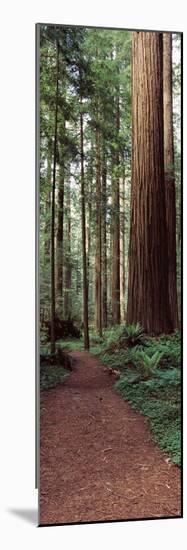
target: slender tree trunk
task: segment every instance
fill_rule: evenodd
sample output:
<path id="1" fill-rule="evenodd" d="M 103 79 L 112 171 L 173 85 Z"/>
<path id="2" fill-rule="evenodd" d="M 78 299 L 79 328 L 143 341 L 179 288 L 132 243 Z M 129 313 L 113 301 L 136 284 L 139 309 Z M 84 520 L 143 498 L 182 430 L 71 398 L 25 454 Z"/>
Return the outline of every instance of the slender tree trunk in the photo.
<path id="1" fill-rule="evenodd" d="M 81 292 L 82 290 L 81 282 L 80 269 L 80 253 L 79 240 L 78 242 L 77 252 L 76 267 L 76 292 L 78 297 Z"/>
<path id="2" fill-rule="evenodd" d="M 163 33 L 163 88 L 164 110 L 164 151 L 165 173 L 166 212 L 167 227 L 168 249 L 169 275 L 169 299 L 172 323 L 174 328 L 178 328 L 178 315 L 177 292 L 176 267 L 176 208 L 175 185 L 174 160 L 173 126 L 172 86 L 172 33 Z"/>
<path id="3" fill-rule="evenodd" d="M 51 186 L 52 166 L 52 154 L 51 147 L 49 144 L 47 163 L 47 184 L 49 187 L 49 191 L 47 192 L 46 205 L 46 212 L 45 233 L 45 237 L 44 256 L 45 254 L 44 262 L 45 266 L 49 261 L 50 257 L 50 224 L 49 215 L 51 207 Z"/>
<path id="4" fill-rule="evenodd" d="M 53 168 L 52 192 L 51 229 L 51 353 L 55 353 L 55 197 L 56 175 L 57 151 L 57 137 L 58 115 L 58 101 L 59 79 L 59 45 L 57 41 L 56 46 L 56 89 L 55 112 L 54 140 Z"/>
<path id="5" fill-rule="evenodd" d="M 102 324 L 105 329 L 107 326 L 107 230 L 106 225 L 107 203 L 107 196 L 106 192 L 107 186 L 107 170 L 105 154 L 105 145 L 103 142 L 103 147 L 102 170 L 102 240 L 103 244 L 102 257 Z"/>
<path id="6" fill-rule="evenodd" d="M 71 299 L 70 295 L 71 285 L 71 203 L 70 182 L 67 186 L 67 194 L 66 217 L 66 248 L 65 253 L 66 251 L 65 266 L 64 289 L 64 318 L 67 319 L 71 317 Z"/>
<path id="7" fill-rule="evenodd" d="M 88 316 L 88 295 L 87 274 L 87 270 L 86 247 L 86 237 L 85 214 L 85 199 L 84 176 L 84 157 L 83 124 L 83 114 L 81 109 L 80 116 L 80 138 L 81 160 L 81 207 L 82 229 L 82 245 L 83 267 L 83 312 L 84 334 L 84 345 L 85 349 L 89 349 L 89 337 Z M 80 104 L 82 109 L 82 96 L 80 96 Z M 81 80 L 81 74 L 80 76 L 80 82 Z"/>
<path id="8" fill-rule="evenodd" d="M 122 179 L 121 177 L 120 184 L 120 298 L 121 308 L 120 306 L 121 314 L 121 319 L 123 323 L 125 320 L 125 170 Z"/>
<path id="9" fill-rule="evenodd" d="M 90 268 L 91 248 L 91 233 L 92 213 L 92 199 L 93 201 L 92 194 L 92 174 L 90 174 L 89 187 L 89 195 L 88 210 L 88 214 L 87 233 L 87 276 L 88 296 L 88 300 L 89 298 L 89 292 L 90 274 Z"/>
<path id="10" fill-rule="evenodd" d="M 102 320 L 101 297 L 101 263 L 102 259 L 101 254 L 101 170 L 100 147 L 100 132 L 97 126 L 96 131 L 96 239 L 95 262 L 95 323 L 96 329 L 99 333 L 100 336 L 102 336 Z"/>
<path id="11" fill-rule="evenodd" d="M 108 258 L 108 304 L 110 321 L 111 324 L 112 306 L 112 264 L 113 244 L 113 226 L 112 211 L 110 217 L 109 237 L 109 242 L 108 247 L 109 251 Z"/>
<path id="12" fill-rule="evenodd" d="M 127 322 L 132 323 L 140 322 L 146 332 L 156 334 L 169 332 L 172 328 L 169 304 L 168 287 L 168 255 L 164 176 L 163 108 L 163 49 L 162 34 L 157 32 L 133 32 L 132 46 L 133 62 L 132 72 L 133 84 L 132 110 L 133 114 L 132 129 L 132 184 L 131 207 L 131 221 L 129 255 L 129 276 Z"/>
<path id="13" fill-rule="evenodd" d="M 113 170 L 114 172 L 112 184 L 112 199 L 113 221 L 113 242 L 112 265 L 112 306 L 113 324 L 120 324 L 120 212 L 119 189 L 119 153 L 117 149 L 114 156 L 114 165 Z M 119 101 L 119 97 L 117 97 L 116 114 L 116 132 L 118 137 L 120 126 L 120 118 Z"/>
<path id="14" fill-rule="evenodd" d="M 56 281 L 57 303 L 57 307 L 60 317 L 63 317 L 63 243 L 64 237 L 63 239 L 64 225 L 64 165 L 63 160 L 60 169 L 60 176 L 58 189 L 57 206 L 58 206 L 57 213 L 57 223 L 56 246 Z"/>

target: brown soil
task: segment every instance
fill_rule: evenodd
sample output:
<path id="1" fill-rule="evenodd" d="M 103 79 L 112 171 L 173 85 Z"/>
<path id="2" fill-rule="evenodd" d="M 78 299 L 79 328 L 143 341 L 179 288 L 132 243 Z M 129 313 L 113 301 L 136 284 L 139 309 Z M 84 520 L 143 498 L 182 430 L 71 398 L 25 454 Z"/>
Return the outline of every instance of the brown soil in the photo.
<path id="1" fill-rule="evenodd" d="M 170 463 L 166 454 L 160 451 L 153 441 L 146 418 L 133 411 L 129 404 L 122 399 L 113 389 L 114 380 L 96 358 L 85 352 L 72 352 L 72 357 L 76 360 L 73 372 L 64 384 L 52 390 L 42 392 L 41 409 L 40 488 L 40 525 L 62 523 L 72 523 L 98 521 L 169 517 L 181 516 L 181 473 L 178 467 Z"/>

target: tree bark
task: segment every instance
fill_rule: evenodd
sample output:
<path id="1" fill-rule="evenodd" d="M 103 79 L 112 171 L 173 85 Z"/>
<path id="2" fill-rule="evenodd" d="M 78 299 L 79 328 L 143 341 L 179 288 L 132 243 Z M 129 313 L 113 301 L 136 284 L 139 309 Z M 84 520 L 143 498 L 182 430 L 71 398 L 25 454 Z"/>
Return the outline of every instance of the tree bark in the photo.
<path id="1" fill-rule="evenodd" d="M 178 328 L 178 315 L 177 292 L 176 265 L 176 208 L 175 185 L 174 158 L 173 125 L 172 87 L 172 33 L 163 33 L 163 92 L 164 114 L 164 152 L 165 174 L 166 213 L 167 228 L 168 248 L 169 280 L 169 299 L 172 323 L 174 328 Z"/>
<path id="2" fill-rule="evenodd" d="M 90 269 L 91 249 L 91 234 L 92 214 L 92 199 L 93 201 L 92 192 L 92 176 L 90 173 L 90 178 L 88 183 L 89 189 L 89 194 L 88 209 L 87 228 L 87 277 L 88 297 L 88 301 L 89 299 L 89 293 L 90 273 Z"/>
<path id="3" fill-rule="evenodd" d="M 123 176 L 120 181 L 120 303 L 121 319 L 123 323 L 125 320 L 125 169 L 123 175 Z"/>
<path id="4" fill-rule="evenodd" d="M 100 132 L 98 127 L 96 127 L 96 238 L 95 261 L 95 325 L 96 329 L 99 333 L 100 336 L 102 336 L 102 319 L 101 296 L 101 263 L 102 259 L 101 254 L 101 170 L 100 147 Z"/>
<path id="5" fill-rule="evenodd" d="M 44 256 L 45 254 L 44 261 L 44 265 L 45 265 L 49 262 L 50 256 L 50 225 L 49 214 L 51 207 L 51 186 L 52 166 L 52 153 L 50 143 L 48 146 L 47 168 L 47 186 L 49 187 L 49 191 L 47 192 L 46 203 L 46 214 L 45 231 L 45 235 Z"/>
<path id="6" fill-rule="evenodd" d="M 112 267 L 112 310 L 113 324 L 120 324 L 120 211 L 119 188 L 119 153 L 118 148 L 114 155 L 114 159 L 113 172 L 114 170 L 112 185 L 112 206 L 113 228 L 112 232 L 113 236 Z M 116 134 L 118 138 L 120 126 L 119 96 L 117 96 L 116 103 Z"/>
<path id="7" fill-rule="evenodd" d="M 64 319 L 69 319 L 71 316 L 71 299 L 70 295 L 71 285 L 71 200 L 70 185 L 70 181 L 67 187 L 67 191 L 66 218 L 66 237 L 65 260 L 65 265 L 64 288 Z"/>
<path id="8" fill-rule="evenodd" d="M 57 213 L 57 223 L 56 246 L 56 282 L 57 302 L 57 306 L 58 312 L 61 318 L 63 318 L 63 244 L 64 236 L 63 238 L 64 228 L 64 166 L 65 165 L 61 164 L 60 169 L 60 177 L 58 189 L 57 206 L 58 206 Z"/>
<path id="9" fill-rule="evenodd" d="M 169 303 L 168 286 L 168 253 L 165 196 L 164 179 L 164 152 L 163 129 L 163 47 L 162 34 L 157 32 L 133 32 L 132 43 L 132 111 L 133 115 L 132 124 L 132 180 L 131 203 L 131 219 L 129 257 L 129 275 L 127 323 L 133 323 L 140 322 L 146 332 L 157 334 L 171 332 L 172 326 Z"/>
<path id="10" fill-rule="evenodd" d="M 102 240 L 103 244 L 102 257 L 102 325 L 105 329 L 107 326 L 107 230 L 106 226 L 107 204 L 107 196 L 106 192 L 107 186 L 107 170 L 105 154 L 105 143 L 103 143 L 102 171 Z"/>
<path id="11" fill-rule="evenodd" d="M 84 152 L 83 129 L 83 114 L 81 109 L 80 116 L 80 139 L 81 161 L 81 207 L 82 229 L 82 246 L 83 268 L 83 313 L 84 335 L 84 348 L 89 350 L 89 337 L 88 316 L 88 294 L 87 273 L 87 269 L 86 246 L 86 236 L 85 213 L 85 199 L 84 176 Z M 80 93 L 80 105 L 82 109 L 82 96 Z M 81 81 L 81 74 L 80 76 L 80 83 Z"/>
<path id="12" fill-rule="evenodd" d="M 52 194 L 51 217 L 51 353 L 55 353 L 55 197 L 56 175 L 57 153 L 57 137 L 58 115 L 58 102 L 59 80 L 59 45 L 57 40 L 56 45 L 56 87 L 55 110 L 54 138 L 53 170 L 52 187 Z"/>

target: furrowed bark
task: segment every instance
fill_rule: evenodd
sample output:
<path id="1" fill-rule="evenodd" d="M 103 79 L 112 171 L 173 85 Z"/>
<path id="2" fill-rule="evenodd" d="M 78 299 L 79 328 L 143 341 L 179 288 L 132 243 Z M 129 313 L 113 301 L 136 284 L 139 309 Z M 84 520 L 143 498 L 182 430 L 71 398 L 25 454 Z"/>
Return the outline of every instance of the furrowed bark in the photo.
<path id="1" fill-rule="evenodd" d="M 157 334 L 170 332 L 172 328 L 168 291 L 168 252 L 165 195 L 164 168 L 163 112 L 163 47 L 162 34 L 157 32 L 133 32 L 132 47 L 132 76 L 133 80 L 132 89 L 132 110 L 133 114 L 132 127 L 132 180 L 131 203 L 131 219 L 129 257 L 129 275 L 127 323 L 133 323 L 140 322 L 146 332 Z"/>

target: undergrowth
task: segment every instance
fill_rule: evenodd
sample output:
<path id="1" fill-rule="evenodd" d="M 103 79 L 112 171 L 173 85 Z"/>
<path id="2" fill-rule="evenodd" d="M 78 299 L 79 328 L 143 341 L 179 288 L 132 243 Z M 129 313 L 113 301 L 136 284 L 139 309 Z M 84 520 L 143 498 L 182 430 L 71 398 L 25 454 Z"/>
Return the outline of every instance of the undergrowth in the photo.
<path id="1" fill-rule="evenodd" d="M 41 390 L 47 390 L 55 387 L 60 383 L 64 382 L 67 377 L 69 376 L 69 372 L 62 367 L 58 365 L 52 365 L 46 366 L 47 365 L 40 367 L 40 386 Z"/>
<path id="2" fill-rule="evenodd" d="M 58 347 L 59 347 L 64 350 L 81 351 L 85 350 L 84 349 L 84 342 L 82 338 L 78 339 L 72 339 L 58 340 Z"/>
<path id="3" fill-rule="evenodd" d="M 126 344 L 123 348 L 123 335 L 127 334 L 123 326 L 114 329 L 110 338 L 109 331 L 105 331 L 103 344 L 96 347 L 94 354 L 99 353 L 101 362 L 110 368 L 119 370 L 121 374 L 119 380 L 115 383 L 115 388 L 124 398 L 130 402 L 133 408 L 139 411 L 149 419 L 151 430 L 156 441 L 162 450 L 168 453 L 173 463 L 180 465 L 181 461 L 181 337 L 179 332 L 176 332 L 171 335 L 163 335 L 158 338 L 143 335 L 137 346 L 137 339 L 133 338 L 136 345 L 132 345 L 132 338 L 129 348 Z M 137 332 L 136 327 L 131 331 Z"/>
<path id="4" fill-rule="evenodd" d="M 117 391 L 121 393 L 124 398 L 130 402 L 133 408 L 139 411 L 149 418 L 150 422 L 150 426 L 155 438 L 162 450 L 169 453 L 171 458 L 174 463 L 179 465 L 181 460 L 181 386 L 180 369 L 176 368 L 172 368 L 167 371 L 163 371 L 157 368 L 154 373 L 154 377 L 148 380 L 139 380 L 135 370 L 127 370 L 120 378 L 115 386 Z"/>

